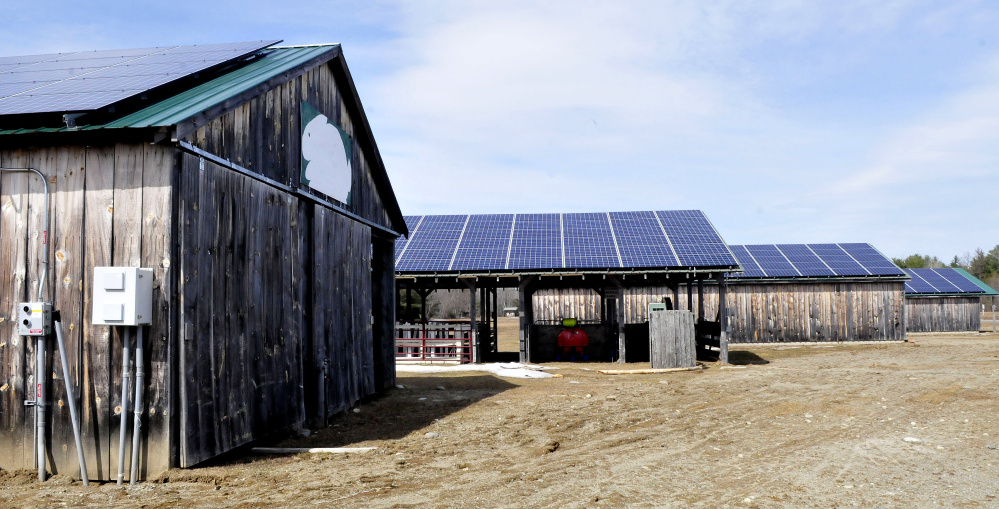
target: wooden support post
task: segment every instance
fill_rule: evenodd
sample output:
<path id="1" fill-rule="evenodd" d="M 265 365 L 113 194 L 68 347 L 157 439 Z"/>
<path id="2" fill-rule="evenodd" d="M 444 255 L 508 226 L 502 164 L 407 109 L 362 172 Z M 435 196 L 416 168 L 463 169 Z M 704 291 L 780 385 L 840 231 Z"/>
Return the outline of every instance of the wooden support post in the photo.
<path id="1" fill-rule="evenodd" d="M 671 290 L 672 288 L 672 300 L 673 310 L 679 310 L 679 304 L 678 297 L 679 299 L 678 290 L 678 283 L 672 285 Z"/>
<path id="2" fill-rule="evenodd" d="M 727 297 L 727 279 L 723 272 L 718 279 L 719 303 L 719 311 L 720 331 L 719 344 L 720 350 L 719 357 L 719 361 L 723 363 L 728 363 L 728 309 L 726 297 Z"/>
<path id="3" fill-rule="evenodd" d="M 615 311 L 614 315 L 618 334 L 618 363 L 627 363 L 626 332 L 625 334 L 624 294 L 622 282 L 615 277 L 608 277 L 617 288 L 612 288 L 605 289 L 605 294 L 610 294 L 612 291 L 615 298 Z"/>
<path id="4" fill-rule="evenodd" d="M 533 323 L 533 283 L 535 276 L 529 276 L 520 281 L 518 290 L 520 309 L 520 325 L 519 336 L 520 362 L 530 362 L 530 334 Z"/>
<path id="5" fill-rule="evenodd" d="M 406 289 L 406 299 L 404 313 L 404 320 L 408 321 L 411 320 L 412 314 L 411 310 L 412 296 L 412 289 L 408 287 Z"/>
<path id="6" fill-rule="evenodd" d="M 469 303 L 470 307 L 469 311 L 470 329 L 469 337 L 471 349 L 471 359 L 473 363 L 481 363 L 481 348 L 478 342 L 480 336 L 478 333 L 477 310 L 476 305 L 476 288 L 475 279 L 470 280 L 464 279 L 463 280 L 469 290 Z"/>
<path id="7" fill-rule="evenodd" d="M 693 311 L 693 288 L 688 273 L 688 278 L 686 282 L 687 298 L 687 305 L 686 310 Z"/>
<path id="8" fill-rule="evenodd" d="M 703 278 L 700 278 L 697 280 L 698 298 L 697 323 L 702 323 L 704 320 L 704 291 Z"/>
<path id="9" fill-rule="evenodd" d="M 498 352 L 498 288 L 494 287 L 493 286 L 491 299 L 492 305 L 491 346 L 492 344 L 491 351 Z"/>

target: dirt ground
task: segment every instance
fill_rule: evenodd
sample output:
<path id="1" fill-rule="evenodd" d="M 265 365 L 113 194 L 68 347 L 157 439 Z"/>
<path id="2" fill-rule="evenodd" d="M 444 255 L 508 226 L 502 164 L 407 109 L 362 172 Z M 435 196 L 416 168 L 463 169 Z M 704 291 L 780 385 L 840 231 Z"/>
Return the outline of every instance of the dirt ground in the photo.
<path id="1" fill-rule="evenodd" d="M 594 371 L 620 365 L 552 364 L 563 377 L 546 379 L 502 379 L 487 374 L 399 375 L 401 386 L 337 419 L 334 426 L 304 439 L 285 440 L 289 446 L 373 446 L 379 449 L 361 454 L 268 456 L 242 452 L 207 467 L 169 472 L 157 481 L 121 489 L 111 484 L 84 487 L 60 477 L 39 485 L 28 472 L 0 473 L 0 506 L 106 506 L 281 507 L 314 505 L 345 507 L 999 507 L 999 334 L 910 335 L 916 343 L 796 346 L 758 346 L 732 352 L 733 367 L 707 363 L 705 371 L 654 375 L 607 376 Z"/>

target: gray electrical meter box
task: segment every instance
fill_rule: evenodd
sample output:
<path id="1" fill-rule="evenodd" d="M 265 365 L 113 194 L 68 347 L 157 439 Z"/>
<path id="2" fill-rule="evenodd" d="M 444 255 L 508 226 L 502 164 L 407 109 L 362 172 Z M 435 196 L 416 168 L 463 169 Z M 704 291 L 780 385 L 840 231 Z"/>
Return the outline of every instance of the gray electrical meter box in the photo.
<path id="1" fill-rule="evenodd" d="M 50 303 L 36 302 L 18 303 L 18 333 L 22 336 L 44 336 L 52 333 L 52 307 Z"/>
<path id="2" fill-rule="evenodd" d="M 126 267 L 95 267 L 94 271 L 92 307 L 93 311 L 92 324 L 99 325 L 137 326 L 151 324 L 152 310 L 153 269 Z"/>

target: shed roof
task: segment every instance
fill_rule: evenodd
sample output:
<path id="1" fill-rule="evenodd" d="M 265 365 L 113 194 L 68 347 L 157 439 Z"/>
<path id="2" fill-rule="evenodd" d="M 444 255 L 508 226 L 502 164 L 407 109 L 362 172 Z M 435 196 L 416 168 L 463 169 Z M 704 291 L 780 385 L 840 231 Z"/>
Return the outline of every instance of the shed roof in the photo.
<path id="1" fill-rule="evenodd" d="M 972 296 L 986 296 L 999 295 L 999 293 L 962 268 L 921 268 L 919 269 L 902 269 L 913 278 L 905 284 L 906 297 Z"/>

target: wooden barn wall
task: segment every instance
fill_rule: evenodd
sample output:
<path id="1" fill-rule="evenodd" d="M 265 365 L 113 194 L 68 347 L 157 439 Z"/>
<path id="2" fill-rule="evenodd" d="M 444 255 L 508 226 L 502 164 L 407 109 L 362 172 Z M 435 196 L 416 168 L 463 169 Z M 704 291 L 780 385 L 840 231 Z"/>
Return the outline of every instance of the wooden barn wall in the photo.
<path id="1" fill-rule="evenodd" d="M 356 138 L 355 119 L 349 115 L 343 96 L 328 63 L 320 65 L 224 114 L 198 129 L 185 140 L 198 147 L 272 179 L 290 186 L 308 188 L 300 183 L 301 147 L 300 102 L 306 100 L 349 134 L 353 140 L 352 161 L 353 177 L 350 205 L 330 199 L 331 202 L 375 223 L 389 227 L 391 223 L 373 179 L 370 166 L 371 156 L 363 152 Z"/>
<path id="2" fill-rule="evenodd" d="M 905 338 L 903 284 L 899 282 L 816 282 L 804 284 L 728 284 L 729 323 L 732 329 L 729 341 L 739 343 L 774 342 L 881 340 L 901 340 Z M 600 299 L 594 290 L 540 290 L 535 294 L 533 306 L 536 320 L 557 320 L 571 316 L 583 320 L 600 320 Z M 642 323 L 646 321 L 648 304 L 672 297 L 672 290 L 666 287 L 640 287 L 623 289 L 625 323 Z M 716 285 L 704 285 L 705 320 L 718 320 L 718 294 Z M 687 295 L 685 285 L 679 285 L 677 309 L 687 310 Z M 693 286 L 692 312 L 698 309 L 697 287 Z"/>
<path id="3" fill-rule="evenodd" d="M 906 332 L 978 331 L 981 326 L 981 306 L 980 297 L 922 297 L 918 298 L 907 298 L 905 303 L 906 309 Z"/>
<path id="4" fill-rule="evenodd" d="M 159 472 L 170 468 L 170 416 L 173 412 L 170 373 L 174 344 L 170 318 L 173 286 L 171 269 L 174 156 L 173 148 L 137 143 L 90 147 L 67 146 L 0 151 L 0 166 L 38 168 L 48 179 L 50 192 L 49 267 L 45 295 L 61 313 L 71 381 L 79 404 L 84 450 L 91 479 L 109 480 L 116 473 L 121 385 L 121 328 L 90 325 L 93 266 L 141 266 L 155 269 L 153 325 L 146 328 L 146 416 L 140 473 Z M 15 322 L 17 302 L 36 300 L 40 273 L 43 198 L 42 184 L 34 174 L 4 173 L 0 175 L 0 320 L 0 469 L 33 468 L 34 409 L 23 405 L 34 385 L 34 341 L 18 336 Z M 54 336 L 47 341 L 49 469 L 54 474 L 79 477 L 76 449 L 57 346 Z"/>
<path id="5" fill-rule="evenodd" d="M 180 218 L 182 310 L 180 319 L 185 332 L 181 347 L 181 467 L 194 465 L 244 444 L 311 419 L 320 422 L 382 389 L 384 381 L 375 379 L 384 354 L 375 350 L 372 328 L 372 241 L 369 227 L 319 205 L 315 205 L 193 155 L 184 154 L 180 185 Z"/>

